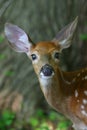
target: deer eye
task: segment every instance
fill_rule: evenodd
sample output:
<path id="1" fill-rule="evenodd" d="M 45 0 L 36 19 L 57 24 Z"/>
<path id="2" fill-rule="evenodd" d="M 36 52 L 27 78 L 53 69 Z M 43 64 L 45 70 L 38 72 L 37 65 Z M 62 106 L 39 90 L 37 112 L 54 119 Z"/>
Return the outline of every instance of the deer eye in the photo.
<path id="1" fill-rule="evenodd" d="M 59 52 L 55 52 L 54 57 L 55 59 L 59 59 Z"/>
<path id="2" fill-rule="evenodd" d="M 36 54 L 32 54 L 31 56 L 32 60 L 36 60 L 37 58 Z"/>

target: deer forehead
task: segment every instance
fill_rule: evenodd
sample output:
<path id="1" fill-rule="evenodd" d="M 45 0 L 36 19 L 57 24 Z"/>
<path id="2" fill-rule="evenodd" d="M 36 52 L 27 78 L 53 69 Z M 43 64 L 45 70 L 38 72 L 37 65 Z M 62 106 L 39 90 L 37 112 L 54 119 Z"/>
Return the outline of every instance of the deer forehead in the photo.
<path id="1" fill-rule="evenodd" d="M 49 54 L 53 52 L 55 50 L 61 51 L 60 50 L 60 44 L 59 46 L 57 45 L 56 47 L 55 43 L 51 42 L 40 42 L 38 43 L 37 43 L 35 47 L 32 49 L 32 54 L 34 52 L 38 52 L 40 54 L 48 54 L 49 52 Z"/>

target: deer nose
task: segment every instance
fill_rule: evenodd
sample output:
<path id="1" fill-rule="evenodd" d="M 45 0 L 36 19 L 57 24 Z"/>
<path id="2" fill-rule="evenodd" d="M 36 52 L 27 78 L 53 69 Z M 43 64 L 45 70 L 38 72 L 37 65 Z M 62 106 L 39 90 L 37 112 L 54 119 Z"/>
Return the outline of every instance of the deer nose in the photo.
<path id="1" fill-rule="evenodd" d="M 41 71 L 40 71 L 42 75 L 47 76 L 52 76 L 54 72 L 54 71 L 53 67 L 48 64 L 44 65 L 41 69 Z"/>

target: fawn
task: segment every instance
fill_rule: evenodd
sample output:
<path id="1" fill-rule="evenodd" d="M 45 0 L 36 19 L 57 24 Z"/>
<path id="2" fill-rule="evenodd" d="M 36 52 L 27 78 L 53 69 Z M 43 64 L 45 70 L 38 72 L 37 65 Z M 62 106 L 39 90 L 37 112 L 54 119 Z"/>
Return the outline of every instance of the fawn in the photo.
<path id="1" fill-rule="evenodd" d="M 77 71 L 71 72 L 65 72 L 60 69 L 59 64 L 59 55 L 63 49 L 68 48 L 71 44 L 74 32 L 75 32 L 78 21 L 78 19 L 77 17 L 74 21 L 61 30 L 55 38 L 51 41 L 43 41 L 36 44 L 32 44 L 32 42 L 30 38 L 28 38 L 28 36 L 22 29 L 15 25 L 8 23 L 5 24 L 5 34 L 9 42 L 9 45 L 17 52 L 25 52 L 32 62 L 33 66 L 38 78 L 40 85 L 42 91 L 47 101 L 54 109 L 63 114 L 69 119 L 73 122 L 73 128 L 75 128 L 75 130 L 87 130 L 87 83 L 87 68 L 82 69 Z"/>

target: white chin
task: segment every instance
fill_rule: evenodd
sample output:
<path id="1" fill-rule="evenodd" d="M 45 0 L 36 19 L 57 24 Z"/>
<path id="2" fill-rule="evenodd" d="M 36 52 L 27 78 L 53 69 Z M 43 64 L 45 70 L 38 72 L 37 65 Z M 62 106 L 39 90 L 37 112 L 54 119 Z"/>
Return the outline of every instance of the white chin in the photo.
<path id="1" fill-rule="evenodd" d="M 41 71 L 40 76 L 40 78 L 45 79 L 51 79 L 53 77 L 54 73 L 53 72 L 51 76 L 44 76 L 44 75 Z"/>

